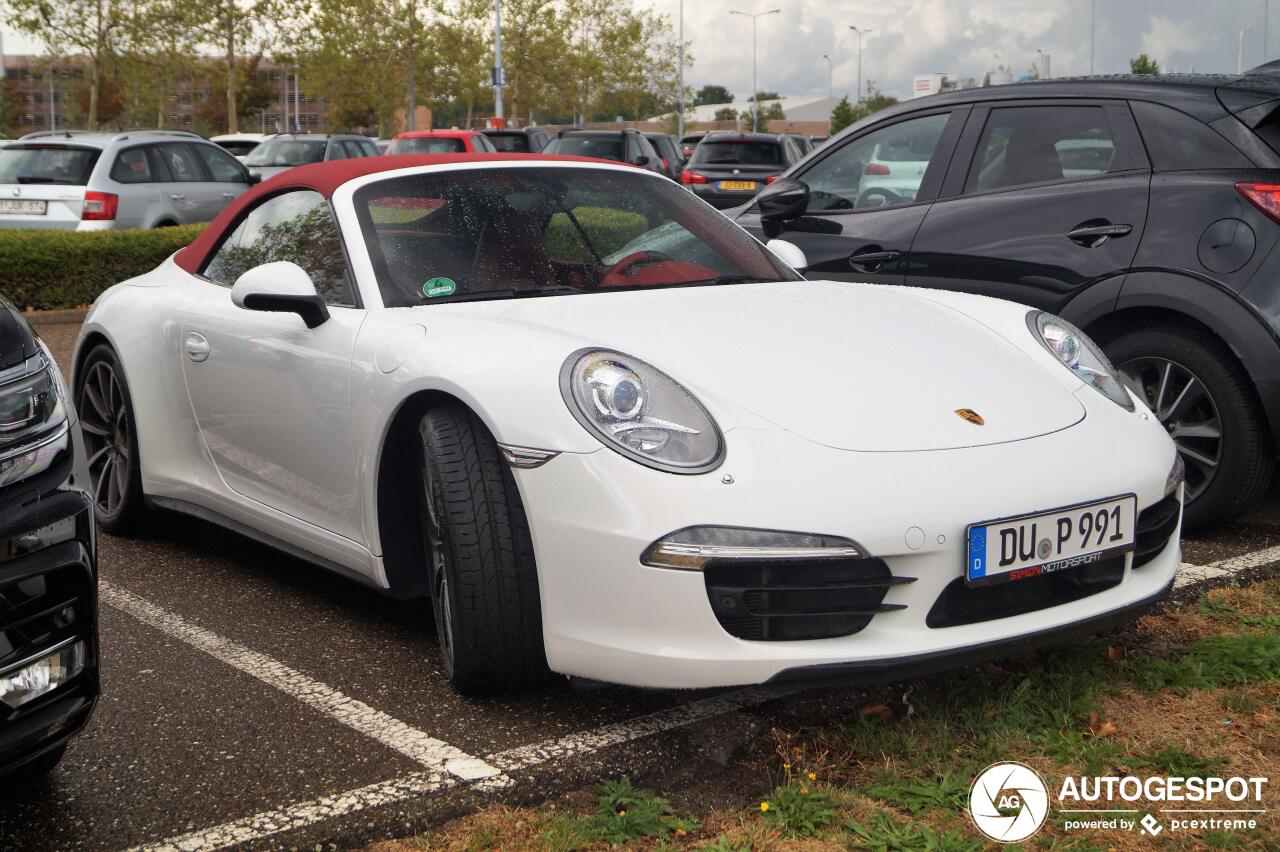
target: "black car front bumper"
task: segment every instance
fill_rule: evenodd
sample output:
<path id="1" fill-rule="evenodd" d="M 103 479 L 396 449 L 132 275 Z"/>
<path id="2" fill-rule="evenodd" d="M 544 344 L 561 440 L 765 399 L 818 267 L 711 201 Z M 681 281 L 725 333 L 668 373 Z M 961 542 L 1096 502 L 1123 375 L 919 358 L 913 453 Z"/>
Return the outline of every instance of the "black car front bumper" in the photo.
<path id="1" fill-rule="evenodd" d="M 6 672 L 62 645 L 83 641 L 85 646 L 84 670 L 64 685 L 15 709 L 0 702 L 0 775 L 7 774 L 61 747 L 87 723 L 99 697 L 97 578 L 92 506 L 83 477 L 83 461 L 77 476 L 77 457 L 83 453 L 78 440 L 73 451 L 51 469 L 33 479 L 0 489 L 0 672 Z"/>
<path id="2" fill-rule="evenodd" d="M 1025 653 L 1029 651 L 1094 635 L 1132 622 L 1168 595 L 1173 587 L 1172 579 L 1169 584 L 1151 596 L 1095 617 L 1029 634 L 1022 634 L 1004 640 L 976 645 L 960 649 L 904 657 L 800 667 L 783 670 L 770 679 L 769 683 L 794 682 L 848 684 L 873 684 L 903 681 L 943 671 Z"/>

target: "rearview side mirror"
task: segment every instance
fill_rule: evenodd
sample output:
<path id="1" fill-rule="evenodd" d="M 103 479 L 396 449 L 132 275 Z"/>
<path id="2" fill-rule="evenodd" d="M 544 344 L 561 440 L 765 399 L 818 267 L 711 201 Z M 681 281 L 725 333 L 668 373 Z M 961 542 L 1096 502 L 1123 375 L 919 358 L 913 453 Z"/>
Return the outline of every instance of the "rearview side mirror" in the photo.
<path id="1" fill-rule="evenodd" d="M 806 211 L 809 200 L 809 188 L 804 182 L 794 178 L 780 177 L 766 187 L 757 195 L 756 202 L 761 220 L 771 222 L 779 222 L 800 218 Z"/>
<path id="2" fill-rule="evenodd" d="M 650 160 L 649 156 L 643 154 L 638 156 L 633 160 L 634 164 L 640 166 L 644 166 L 649 164 Z"/>
<path id="3" fill-rule="evenodd" d="M 319 295 L 309 274 L 294 262 L 278 261 L 259 265 L 244 272 L 234 283 L 230 294 L 233 304 L 247 310 L 296 313 L 310 329 L 314 329 L 330 318 L 324 299 Z"/>

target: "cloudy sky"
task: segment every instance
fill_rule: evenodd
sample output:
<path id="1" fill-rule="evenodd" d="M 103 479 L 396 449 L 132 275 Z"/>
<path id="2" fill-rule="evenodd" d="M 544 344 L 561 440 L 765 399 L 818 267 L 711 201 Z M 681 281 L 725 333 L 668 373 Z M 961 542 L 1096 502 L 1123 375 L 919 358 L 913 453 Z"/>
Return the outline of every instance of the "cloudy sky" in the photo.
<path id="1" fill-rule="evenodd" d="M 741 98 L 749 95 L 751 86 L 751 21 L 727 14 L 730 9 L 756 13 L 778 8 L 783 12 L 757 20 L 759 87 L 789 95 L 826 94 L 827 68 L 823 53 L 832 56 L 835 94 L 852 93 L 856 86 L 857 37 L 848 25 L 872 29 L 863 39 L 863 80 L 872 79 L 885 93 L 906 97 L 914 74 L 946 71 L 960 77 L 979 77 L 999 64 L 1010 67 L 1017 77 L 1038 61 L 1037 48 L 1049 53 L 1054 77 L 1089 73 L 1091 0 L 685 0 L 686 39 L 691 42 L 696 63 L 686 76 L 695 88 L 707 83 L 723 84 Z M 1246 69 L 1263 61 L 1264 0 L 1097 0 L 1095 64 L 1096 73 L 1128 72 L 1128 59 L 1144 51 L 1158 60 L 1163 70 L 1235 72 L 1239 31 L 1246 26 L 1244 62 Z M 1280 45 L 1280 2 L 1271 2 L 1271 57 Z M 680 0 L 635 0 L 671 15 L 674 21 Z"/>
<path id="2" fill-rule="evenodd" d="M 759 87 L 792 96 L 826 94 L 827 66 L 821 54 L 832 56 L 835 94 L 852 93 L 856 85 L 856 35 L 848 30 L 849 24 L 872 30 L 863 40 L 863 75 L 888 94 L 906 96 L 913 74 L 937 71 L 975 78 L 1001 64 L 1010 67 L 1018 76 L 1038 60 L 1036 49 L 1050 53 L 1053 76 L 1089 73 L 1091 0 L 685 0 L 685 31 L 696 61 L 686 77 L 694 89 L 709 82 L 724 85 L 741 98 L 749 95 L 751 82 L 750 20 L 727 14 L 730 9 L 753 12 L 781 9 L 781 13 L 759 19 Z M 1158 60 L 1165 71 L 1235 71 L 1239 31 L 1246 26 L 1244 61 L 1246 69 L 1263 61 L 1264 0 L 1101 0 L 1097 2 L 1095 70 L 1099 73 L 1126 72 L 1128 59 L 1144 51 Z M 10 53 L 34 52 L 34 44 L 5 31 L 3 48 Z M 650 6 L 675 18 L 680 0 L 631 0 L 638 6 Z M 1271 47 L 1280 47 L 1280 2 L 1272 2 Z"/>

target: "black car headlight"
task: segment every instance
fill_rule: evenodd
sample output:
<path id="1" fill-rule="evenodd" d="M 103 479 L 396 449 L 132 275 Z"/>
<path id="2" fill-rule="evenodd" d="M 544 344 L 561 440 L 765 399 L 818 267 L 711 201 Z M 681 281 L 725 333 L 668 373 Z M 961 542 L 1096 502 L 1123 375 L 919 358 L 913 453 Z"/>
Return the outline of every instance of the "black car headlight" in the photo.
<path id="1" fill-rule="evenodd" d="M 31 358 L 21 367 L 0 378 L 0 488 L 46 471 L 70 446 L 68 411 L 65 387 L 55 362 L 41 343 L 41 352 Z"/>
<path id="2" fill-rule="evenodd" d="M 610 350 L 583 350 L 571 356 L 565 363 L 561 377 L 562 392 L 570 410 L 580 423 L 612 449 L 642 464 L 667 472 L 689 474 L 704 473 L 719 465 L 723 454 L 723 442 L 719 428 L 711 416 L 691 393 L 669 376 L 639 359 Z"/>

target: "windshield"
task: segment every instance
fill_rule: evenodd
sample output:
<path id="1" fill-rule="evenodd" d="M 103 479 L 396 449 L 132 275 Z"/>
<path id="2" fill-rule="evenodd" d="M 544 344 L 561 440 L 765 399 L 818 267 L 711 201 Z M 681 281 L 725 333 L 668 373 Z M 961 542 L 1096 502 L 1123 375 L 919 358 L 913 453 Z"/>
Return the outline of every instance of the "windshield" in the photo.
<path id="1" fill-rule="evenodd" d="M 801 279 L 734 223 L 671 182 L 640 173 L 547 166 L 430 173 L 391 178 L 366 185 L 355 193 L 354 202 L 385 305 L 395 307 L 454 301 L 584 293 L 683 285 L 705 285 Z"/>
<path id="2" fill-rule="evenodd" d="M 279 140 L 265 142 L 257 146 L 244 159 L 245 164 L 251 166 L 295 166 L 324 161 L 326 146 L 326 140 Z"/>
<path id="3" fill-rule="evenodd" d="M 0 149 L 0 184 L 57 184 L 82 186 L 86 184 L 100 153 L 97 149 L 72 147 L 56 145 L 34 145 L 22 146 L 12 145 Z"/>
<path id="4" fill-rule="evenodd" d="M 261 143 L 250 140 L 223 140 L 216 143 L 225 150 L 236 156 L 245 156 Z"/>
<path id="5" fill-rule="evenodd" d="M 543 153 L 572 156 L 591 157 L 616 161 L 623 161 L 623 139 L 619 136 L 604 137 L 600 136 L 564 136 L 551 141 Z"/>
<path id="6" fill-rule="evenodd" d="M 497 150 L 501 152 L 530 152 L 530 147 L 528 138 L 523 134 L 495 134 L 488 137 Z"/>
<path id="7" fill-rule="evenodd" d="M 781 147 L 778 143 L 746 140 L 704 140 L 697 147 L 691 160 L 691 164 L 710 165 L 728 164 L 743 165 L 763 165 L 774 166 L 783 164 Z"/>
<path id="8" fill-rule="evenodd" d="M 418 137 L 414 138 L 404 138 L 392 140 L 388 154 L 439 154 L 462 153 L 466 150 L 463 140 L 458 138 L 442 137 Z"/>

